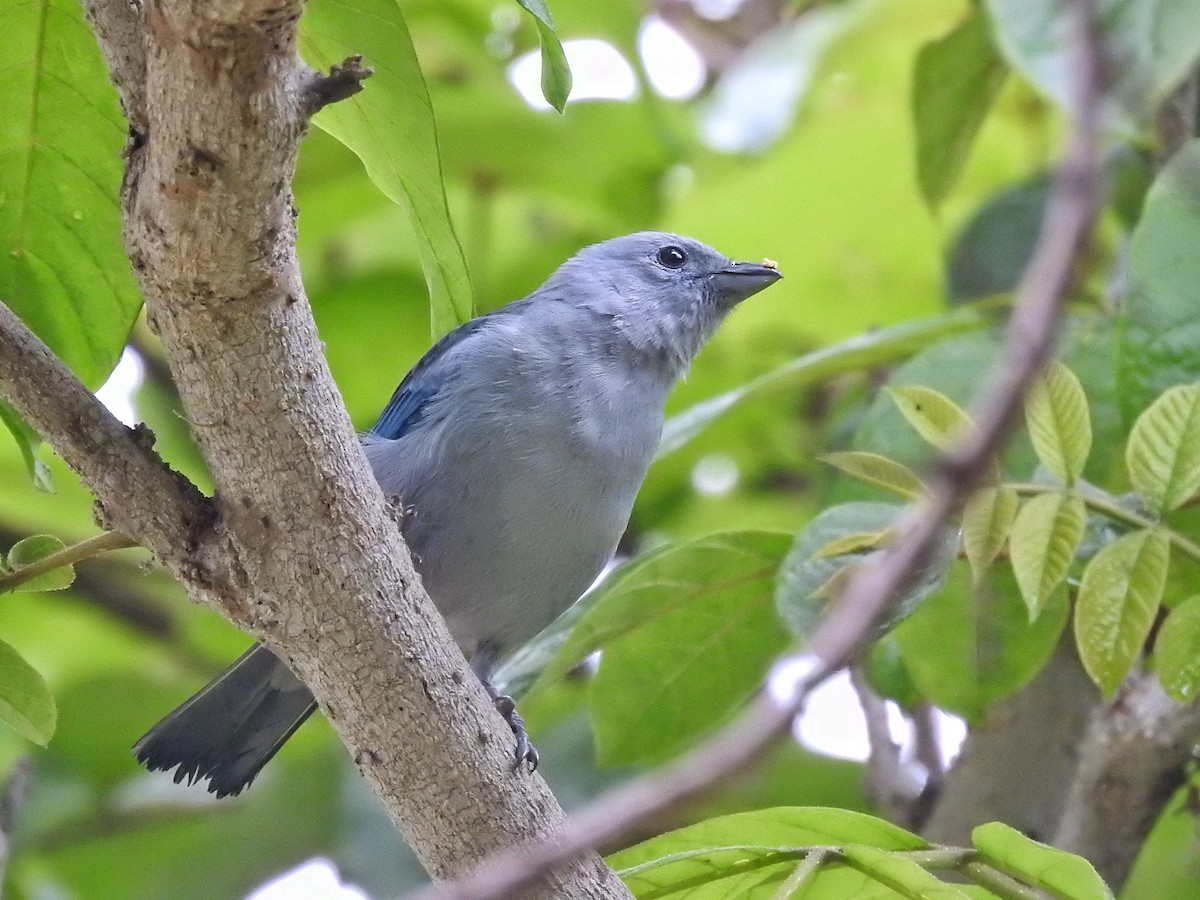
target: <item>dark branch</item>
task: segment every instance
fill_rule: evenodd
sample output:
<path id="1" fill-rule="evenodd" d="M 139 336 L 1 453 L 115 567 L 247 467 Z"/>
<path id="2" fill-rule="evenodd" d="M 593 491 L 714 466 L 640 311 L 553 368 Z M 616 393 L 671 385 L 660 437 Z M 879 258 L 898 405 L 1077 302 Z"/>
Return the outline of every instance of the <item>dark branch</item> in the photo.
<path id="1" fill-rule="evenodd" d="M 362 65 L 362 56 L 356 55 L 348 58 L 340 65 L 332 66 L 328 76 L 315 71 L 303 90 L 303 104 L 306 115 L 310 117 L 328 105 L 348 98 L 361 91 L 365 80 L 375 73 L 373 69 Z"/>

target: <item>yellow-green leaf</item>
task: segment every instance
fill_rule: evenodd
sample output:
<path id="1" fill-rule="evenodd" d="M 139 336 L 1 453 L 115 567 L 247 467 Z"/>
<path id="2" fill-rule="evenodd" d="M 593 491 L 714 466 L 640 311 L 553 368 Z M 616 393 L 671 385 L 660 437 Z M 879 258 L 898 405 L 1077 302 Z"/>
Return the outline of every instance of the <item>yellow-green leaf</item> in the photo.
<path id="1" fill-rule="evenodd" d="M 1166 536 L 1158 530 L 1142 530 L 1124 536 L 1105 547 L 1091 560 L 1084 572 L 1077 596 L 1075 615 L 1075 636 L 1084 668 L 1105 694 L 1110 695 L 1126 675 L 1142 650 L 1159 607 L 1165 583 L 1169 558 L 1169 545 Z"/>
<path id="2" fill-rule="evenodd" d="M 847 474 L 860 480 L 876 485 L 908 499 L 916 498 L 924 493 L 925 487 L 917 475 L 904 465 L 880 454 L 861 451 L 846 451 L 823 454 L 820 459 Z"/>
<path id="3" fill-rule="evenodd" d="M 15 571 L 30 565 L 65 549 L 65 543 L 55 536 L 43 534 L 30 536 L 19 541 L 10 548 L 7 561 L 8 568 Z M 53 591 L 68 588 L 74 582 L 75 574 L 73 566 L 65 565 L 36 576 L 16 587 L 15 591 Z"/>
<path id="4" fill-rule="evenodd" d="M 867 531 L 850 533 L 837 537 L 824 545 L 813 554 L 812 559 L 827 559 L 842 555 L 867 551 L 875 549 L 892 538 L 895 532 L 891 529 L 875 531 Z"/>
<path id="5" fill-rule="evenodd" d="M 1082 385 L 1072 371 L 1058 361 L 1052 361 L 1032 386 L 1025 400 L 1025 416 L 1033 447 L 1044 467 L 1069 486 L 1081 476 L 1091 448 L 1092 432 L 1087 400 Z"/>
<path id="6" fill-rule="evenodd" d="M 1054 492 L 1036 496 L 1024 504 L 1013 521 L 1009 539 L 1010 558 L 1017 583 L 1029 611 L 1030 621 L 1034 621 L 1052 592 L 1063 579 L 1083 537 L 1086 523 L 1086 512 L 1082 500 L 1072 493 Z"/>
<path id="7" fill-rule="evenodd" d="M 876 882 L 890 888 L 902 897 L 919 897 L 925 900 L 969 900 L 969 896 L 956 887 L 942 882 L 912 859 L 874 847 L 852 844 L 842 848 L 842 856 L 848 864 L 867 875 Z"/>
<path id="8" fill-rule="evenodd" d="M 53 698 L 41 675 L 10 645 L 0 640 L 0 718 L 21 735 L 42 746 L 47 745 L 55 730 L 57 713 Z"/>
<path id="9" fill-rule="evenodd" d="M 1168 695 L 1181 702 L 1190 702 L 1196 698 L 1200 682 L 1200 595 L 1195 595 L 1182 602 L 1168 615 L 1157 636 L 1154 651 L 1155 666 L 1164 689 Z"/>
<path id="10" fill-rule="evenodd" d="M 958 438 L 972 427 L 972 422 L 965 412 L 945 394 L 930 388 L 913 385 L 886 388 L 889 394 L 903 416 L 920 436 L 931 445 L 942 450 L 949 448 Z"/>
<path id="11" fill-rule="evenodd" d="M 1007 539 L 1019 506 L 1019 499 L 1015 490 L 1007 485 L 995 488 L 986 488 L 973 494 L 964 507 L 962 523 L 962 536 L 964 548 L 974 578 L 977 583 L 1002 550 Z"/>
<path id="12" fill-rule="evenodd" d="M 1086 859 L 1035 841 L 1018 831 L 1000 822 L 992 822 L 974 828 L 971 840 L 988 861 L 1023 881 L 1055 896 L 1075 900 L 1112 900 L 1113 894 Z"/>
<path id="13" fill-rule="evenodd" d="M 1185 385 L 1169 388 L 1137 418 L 1130 435 L 1126 457 L 1131 482 L 1151 511 L 1160 516 L 1177 508 L 1200 490 L 1200 385 Z"/>

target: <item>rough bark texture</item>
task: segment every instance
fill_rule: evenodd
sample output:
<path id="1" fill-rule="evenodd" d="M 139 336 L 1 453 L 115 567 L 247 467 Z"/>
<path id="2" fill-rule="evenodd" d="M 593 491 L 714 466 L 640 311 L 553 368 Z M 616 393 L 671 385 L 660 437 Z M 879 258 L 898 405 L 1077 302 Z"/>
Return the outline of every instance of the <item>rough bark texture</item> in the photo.
<path id="1" fill-rule="evenodd" d="M 8 366 L 0 389 L 94 489 L 111 524 L 146 544 L 184 581 L 195 599 L 211 603 L 277 651 L 312 689 L 378 796 L 435 879 L 463 875 L 486 854 L 522 839 L 553 836 L 565 817 L 540 777 L 513 770 L 511 737 L 423 592 L 330 376 L 295 262 L 290 178 L 312 100 L 313 78 L 295 54 L 295 29 L 301 2 L 150 0 L 140 18 L 124 0 L 88 0 L 86 5 L 133 128 L 123 199 L 127 248 L 147 301 L 147 320 L 160 336 L 193 431 L 218 487 L 214 503 L 160 464 L 141 433 L 121 427 L 7 312 L 0 309 L 4 351 L 20 349 L 29 365 Z M 594 853 L 564 866 L 523 897 L 623 897 L 629 894 Z"/>
<path id="2" fill-rule="evenodd" d="M 1089 859 L 1109 885 L 1118 891 L 1124 883 L 1152 827 L 1178 787 L 1184 783 L 1186 765 L 1195 758 L 1197 745 L 1200 741 L 1200 703 L 1178 704 L 1164 693 L 1155 674 L 1142 673 L 1129 677 L 1111 702 L 1095 711 L 1080 751 L 1080 761 L 1053 844 Z"/>

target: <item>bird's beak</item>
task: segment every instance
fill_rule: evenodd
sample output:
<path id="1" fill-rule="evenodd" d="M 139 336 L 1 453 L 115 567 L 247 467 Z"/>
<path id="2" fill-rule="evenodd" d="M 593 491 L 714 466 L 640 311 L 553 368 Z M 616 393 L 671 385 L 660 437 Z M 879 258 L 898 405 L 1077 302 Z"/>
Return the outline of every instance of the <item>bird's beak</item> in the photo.
<path id="1" fill-rule="evenodd" d="M 782 277 L 782 273 L 772 264 L 765 263 L 733 262 L 725 268 L 713 273 L 710 277 L 711 284 L 719 297 L 732 305 L 740 302 L 761 291 Z"/>

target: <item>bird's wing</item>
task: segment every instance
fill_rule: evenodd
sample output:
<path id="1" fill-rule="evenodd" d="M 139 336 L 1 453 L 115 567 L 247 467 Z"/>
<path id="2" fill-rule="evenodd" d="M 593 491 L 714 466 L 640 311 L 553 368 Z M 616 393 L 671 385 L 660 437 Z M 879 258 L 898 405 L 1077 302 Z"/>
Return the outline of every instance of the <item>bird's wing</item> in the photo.
<path id="1" fill-rule="evenodd" d="M 487 323 L 487 317 L 480 317 L 466 323 L 438 340 L 405 376 L 370 431 L 372 436 L 390 440 L 397 439 L 421 420 L 426 404 L 442 390 L 446 379 L 436 371 L 450 350 L 475 334 Z"/>
<path id="2" fill-rule="evenodd" d="M 530 304 L 528 299 L 514 302 L 463 324 L 437 341 L 407 374 L 397 388 L 388 404 L 370 430 L 370 436 L 393 441 L 402 436 L 422 420 L 427 406 L 444 388 L 454 369 L 453 352 L 475 335 L 505 318 L 519 315 Z"/>

